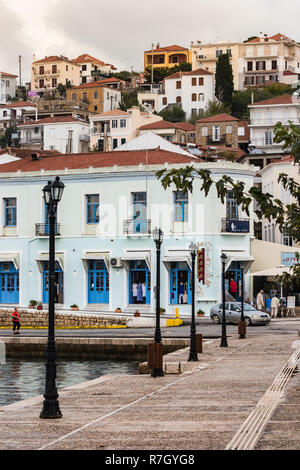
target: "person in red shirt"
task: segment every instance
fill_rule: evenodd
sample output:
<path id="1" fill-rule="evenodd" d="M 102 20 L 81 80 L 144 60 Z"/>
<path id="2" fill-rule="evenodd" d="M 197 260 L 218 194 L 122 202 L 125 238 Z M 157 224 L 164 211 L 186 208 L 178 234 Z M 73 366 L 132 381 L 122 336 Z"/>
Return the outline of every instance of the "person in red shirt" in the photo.
<path id="1" fill-rule="evenodd" d="M 232 277 L 230 280 L 229 289 L 230 287 L 230 292 L 236 300 L 237 288 L 237 284 Z"/>
<path id="2" fill-rule="evenodd" d="M 15 334 L 19 334 L 20 326 L 20 319 L 19 314 L 17 309 L 15 308 L 12 315 L 13 327 L 13 333 Z"/>

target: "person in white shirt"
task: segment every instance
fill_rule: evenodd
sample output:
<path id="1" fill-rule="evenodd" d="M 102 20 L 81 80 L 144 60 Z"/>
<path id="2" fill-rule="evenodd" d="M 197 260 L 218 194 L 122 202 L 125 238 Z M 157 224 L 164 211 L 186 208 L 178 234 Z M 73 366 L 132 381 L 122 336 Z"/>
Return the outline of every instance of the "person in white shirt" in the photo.
<path id="1" fill-rule="evenodd" d="M 280 303 L 278 297 L 276 295 L 272 298 L 271 303 L 271 318 L 277 318 L 278 310 Z"/>
<path id="2" fill-rule="evenodd" d="M 263 310 L 264 306 L 264 299 L 263 295 L 264 291 L 262 290 L 258 293 L 256 301 L 257 305 L 257 309 L 259 310 Z"/>
<path id="3" fill-rule="evenodd" d="M 142 290 L 143 302 L 146 302 L 146 285 L 145 281 L 142 285 Z"/>
<path id="4" fill-rule="evenodd" d="M 134 301 L 135 304 L 137 301 L 137 284 L 134 282 L 132 286 L 132 293 Z"/>

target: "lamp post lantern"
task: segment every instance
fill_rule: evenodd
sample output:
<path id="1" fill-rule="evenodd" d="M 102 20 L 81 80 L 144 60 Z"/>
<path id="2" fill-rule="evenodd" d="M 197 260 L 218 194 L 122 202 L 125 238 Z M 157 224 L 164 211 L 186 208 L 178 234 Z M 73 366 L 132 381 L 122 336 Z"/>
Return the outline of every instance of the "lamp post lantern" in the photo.
<path id="1" fill-rule="evenodd" d="M 57 212 L 57 206 L 61 199 L 65 187 L 58 176 L 54 182 L 49 181 L 47 185 L 43 189 L 44 198 L 47 208 L 49 219 L 49 290 L 48 313 L 49 318 L 48 333 L 48 338 L 46 352 L 46 380 L 43 407 L 39 418 L 50 419 L 62 418 L 62 414 L 59 407 L 58 396 L 56 384 L 56 355 L 55 332 L 55 312 L 54 293 L 55 271 L 55 228 Z"/>
<path id="2" fill-rule="evenodd" d="M 192 316 L 191 321 L 190 344 L 190 348 L 189 357 L 188 361 L 198 361 L 197 351 L 196 344 L 196 335 L 195 312 L 195 261 L 197 254 L 197 244 L 192 242 L 189 247 L 190 255 L 191 253 L 192 263 Z"/>
<path id="3" fill-rule="evenodd" d="M 153 239 L 156 245 L 156 291 L 155 289 L 156 295 L 156 324 L 154 341 L 155 345 L 160 344 L 161 342 L 160 318 L 160 263 L 161 247 L 163 240 L 163 231 L 159 228 L 155 228 L 153 231 Z M 163 371 L 161 367 L 154 367 L 151 374 L 154 377 L 162 376 L 164 375 Z"/>
<path id="4" fill-rule="evenodd" d="M 221 342 L 220 347 L 228 347 L 226 331 L 226 326 L 225 305 L 225 266 L 227 258 L 226 254 L 224 252 L 221 256 L 222 270 L 222 331 Z"/>

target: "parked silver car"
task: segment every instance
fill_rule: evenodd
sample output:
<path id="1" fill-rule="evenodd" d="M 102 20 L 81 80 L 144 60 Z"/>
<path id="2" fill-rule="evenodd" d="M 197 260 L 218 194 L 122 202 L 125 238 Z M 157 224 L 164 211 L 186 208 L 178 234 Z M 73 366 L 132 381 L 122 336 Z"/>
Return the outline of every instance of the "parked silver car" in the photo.
<path id="1" fill-rule="evenodd" d="M 249 304 L 244 303 L 244 314 L 246 325 L 265 325 L 270 323 L 271 317 L 267 313 L 257 310 Z M 241 302 L 225 302 L 225 317 L 227 323 L 237 323 L 240 321 L 241 313 Z M 210 312 L 210 316 L 214 324 L 219 324 L 222 320 L 222 303 L 211 308 Z"/>

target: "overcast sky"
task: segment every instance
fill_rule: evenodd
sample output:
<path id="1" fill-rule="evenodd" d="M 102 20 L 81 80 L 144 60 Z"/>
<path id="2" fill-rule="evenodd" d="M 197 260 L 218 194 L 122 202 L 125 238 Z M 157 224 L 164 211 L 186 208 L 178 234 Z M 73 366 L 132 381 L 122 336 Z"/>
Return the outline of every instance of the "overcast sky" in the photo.
<path id="1" fill-rule="evenodd" d="M 176 44 L 187 47 L 194 41 L 210 42 L 223 40 L 242 41 L 253 35 L 258 35 L 262 32 L 271 35 L 278 33 L 284 34 L 300 42 L 299 22 L 300 6 L 299 0 L 188 0 L 183 1 L 165 0 L 116 0 L 112 1 L 102 0 L 0 0 L 0 71 L 18 74 L 18 56 L 22 55 L 22 68 L 23 82 L 30 80 L 30 71 L 33 53 L 38 58 L 42 58 L 46 55 L 58 55 L 63 54 L 70 58 L 74 58 L 83 53 L 88 53 L 106 62 L 114 64 L 119 70 L 130 70 L 131 66 L 139 72 L 143 67 L 143 51 L 151 48 L 151 44 L 159 42 L 161 46 Z"/>

